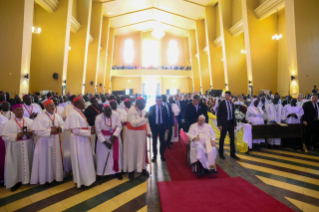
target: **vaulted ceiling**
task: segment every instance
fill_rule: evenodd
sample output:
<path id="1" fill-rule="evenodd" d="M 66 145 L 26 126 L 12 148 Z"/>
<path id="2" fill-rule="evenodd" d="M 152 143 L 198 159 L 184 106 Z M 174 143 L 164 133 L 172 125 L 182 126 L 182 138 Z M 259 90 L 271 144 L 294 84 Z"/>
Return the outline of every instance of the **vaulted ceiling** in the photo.
<path id="1" fill-rule="evenodd" d="M 189 30 L 195 29 L 195 20 L 203 20 L 205 16 L 205 6 L 212 6 L 216 4 L 218 0 L 94 0 L 97 2 L 103 2 L 104 16 L 111 18 L 110 20 L 111 28 L 116 28 L 115 32 L 117 36 L 143 31 L 153 30 L 157 20 L 160 24 L 160 27 L 167 33 L 183 37 L 187 37 Z"/>

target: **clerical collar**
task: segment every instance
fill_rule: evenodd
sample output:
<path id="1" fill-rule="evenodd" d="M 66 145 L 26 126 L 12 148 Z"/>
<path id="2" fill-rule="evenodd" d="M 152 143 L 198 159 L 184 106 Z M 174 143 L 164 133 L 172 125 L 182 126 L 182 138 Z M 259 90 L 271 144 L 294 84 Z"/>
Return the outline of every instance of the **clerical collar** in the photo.
<path id="1" fill-rule="evenodd" d="M 24 120 L 23 119 L 23 117 L 21 118 L 16 117 L 18 121 Z"/>

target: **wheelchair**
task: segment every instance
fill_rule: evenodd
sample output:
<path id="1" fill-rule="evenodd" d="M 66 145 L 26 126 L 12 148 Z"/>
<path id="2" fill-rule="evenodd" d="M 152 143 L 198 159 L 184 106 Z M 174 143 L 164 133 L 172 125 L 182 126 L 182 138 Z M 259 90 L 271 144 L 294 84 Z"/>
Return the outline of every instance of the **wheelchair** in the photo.
<path id="1" fill-rule="evenodd" d="M 191 166 L 192 173 L 193 171 L 196 175 L 200 175 L 200 169 L 201 165 L 199 161 L 196 161 L 196 162 L 192 164 L 191 161 L 190 157 L 191 149 L 191 142 L 189 139 L 188 142 L 186 152 L 186 159 L 188 166 Z M 215 161 L 215 167 L 214 171 L 210 174 L 218 174 L 217 170 L 217 166 Z"/>

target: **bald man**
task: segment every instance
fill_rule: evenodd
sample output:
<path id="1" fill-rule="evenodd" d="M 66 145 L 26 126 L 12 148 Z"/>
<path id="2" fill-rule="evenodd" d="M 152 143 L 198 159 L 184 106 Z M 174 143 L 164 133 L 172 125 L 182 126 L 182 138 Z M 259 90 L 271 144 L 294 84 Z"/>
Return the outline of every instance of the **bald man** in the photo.
<path id="1" fill-rule="evenodd" d="M 191 124 L 188 134 L 189 139 L 191 142 L 191 147 L 190 158 L 191 164 L 195 163 L 195 162 L 199 161 L 201 166 L 200 173 L 202 174 L 206 173 L 210 173 L 216 170 L 216 166 L 215 161 L 217 155 L 217 151 L 215 145 L 215 135 L 212 126 L 206 123 L 205 116 L 201 115 L 198 119 L 197 123 Z"/>

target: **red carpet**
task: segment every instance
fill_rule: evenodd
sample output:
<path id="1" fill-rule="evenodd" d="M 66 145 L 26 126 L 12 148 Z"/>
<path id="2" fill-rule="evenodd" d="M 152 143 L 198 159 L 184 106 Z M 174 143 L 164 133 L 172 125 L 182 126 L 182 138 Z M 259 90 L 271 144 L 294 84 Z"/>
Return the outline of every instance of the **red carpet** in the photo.
<path id="1" fill-rule="evenodd" d="M 159 182 L 157 183 L 160 195 L 161 206 L 163 212 L 174 212 L 178 211 L 189 212 L 203 212 L 207 211 L 222 212 L 234 211 L 239 212 L 268 212 L 272 211 L 281 212 L 287 212 L 294 211 L 277 200 L 246 181 L 240 177 L 234 177 L 232 178 L 222 178 L 211 180 L 174 181 L 166 182 Z"/>
<path id="2" fill-rule="evenodd" d="M 180 135 L 181 133 L 181 138 L 179 142 L 177 142 L 172 145 L 172 149 L 166 149 L 165 155 L 166 159 L 166 162 L 170 176 L 172 181 L 187 180 L 208 179 L 229 177 L 230 176 L 217 165 L 217 168 L 218 174 L 204 175 L 196 175 L 191 171 L 191 167 L 187 165 L 186 156 L 186 145 L 188 142 L 188 138 L 184 131 L 181 130 Z"/>

